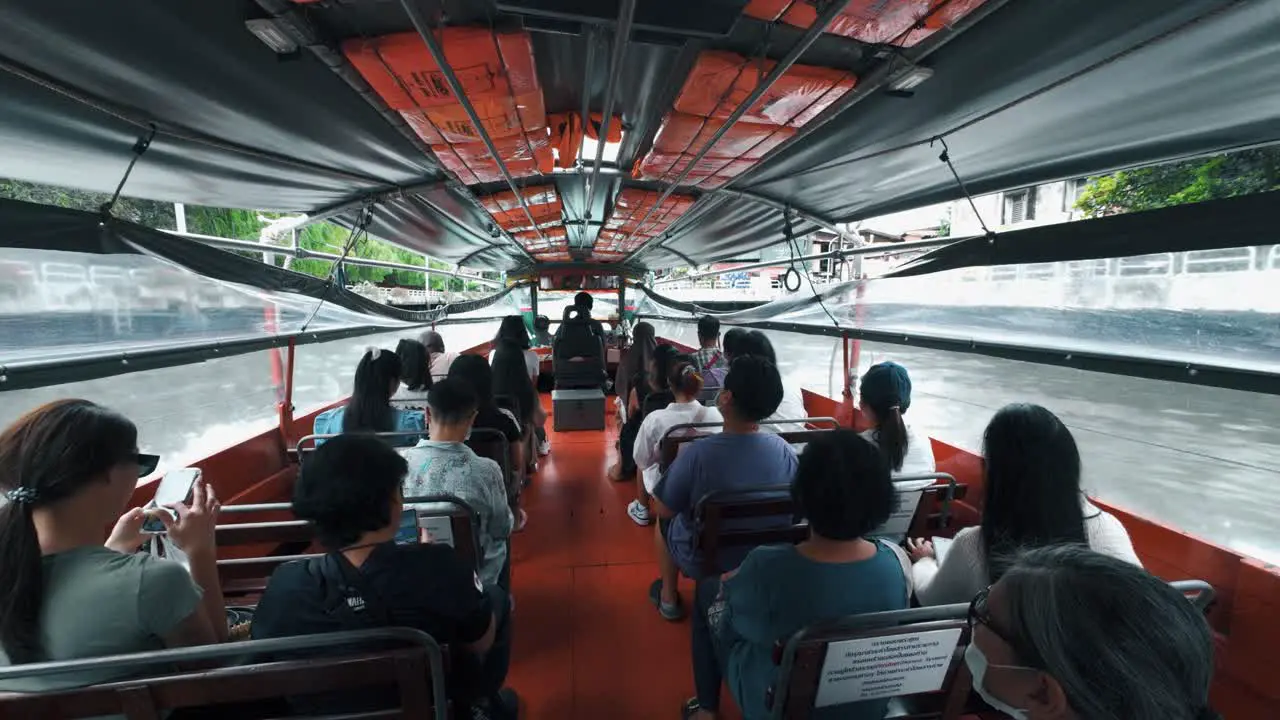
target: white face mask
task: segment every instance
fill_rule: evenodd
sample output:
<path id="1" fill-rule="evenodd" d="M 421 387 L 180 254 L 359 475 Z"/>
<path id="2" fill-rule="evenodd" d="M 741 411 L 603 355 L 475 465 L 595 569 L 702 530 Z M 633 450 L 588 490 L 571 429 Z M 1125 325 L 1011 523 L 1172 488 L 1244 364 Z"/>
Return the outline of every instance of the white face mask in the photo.
<path id="1" fill-rule="evenodd" d="M 972 676 L 972 687 L 988 705 L 1016 720 L 1027 720 L 1028 714 L 1026 710 L 1015 708 L 1001 701 L 988 693 L 984 685 L 985 675 L 988 667 L 995 667 L 1009 669 L 1032 670 L 1021 666 L 990 665 L 979 647 L 971 640 L 964 653 L 964 658 Z"/>

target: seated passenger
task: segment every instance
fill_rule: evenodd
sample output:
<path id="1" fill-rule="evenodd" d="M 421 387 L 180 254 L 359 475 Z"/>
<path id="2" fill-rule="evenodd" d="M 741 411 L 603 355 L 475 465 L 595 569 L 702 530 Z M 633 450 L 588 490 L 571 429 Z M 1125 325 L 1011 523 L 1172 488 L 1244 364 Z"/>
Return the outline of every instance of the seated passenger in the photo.
<path id="1" fill-rule="evenodd" d="M 479 544 L 483 555 L 479 574 L 486 587 L 497 585 L 508 588 L 508 544 L 513 527 L 513 514 L 509 505 L 505 479 L 498 463 L 491 459 L 479 457 L 465 444 L 477 412 L 477 399 L 471 387 L 458 378 L 446 378 L 433 386 L 428 398 L 431 426 L 431 437 L 403 453 L 408 463 L 408 474 L 404 486 L 404 496 L 453 495 L 466 502 L 476 514 L 479 524 Z"/>
<path id="2" fill-rule="evenodd" d="M 85 400 L 58 400 L 26 413 L 0 434 L 0 484 L 6 497 L 0 516 L 0 666 L 81 659 L 226 641 L 228 630 L 216 565 L 214 531 L 219 505 L 213 489 L 200 480 L 195 486 L 192 505 L 174 505 L 178 520 L 159 512 L 171 541 L 188 556 L 190 572 L 180 563 L 137 552 L 143 541 L 144 510 L 136 507 L 120 515 L 141 477 L 155 471 L 159 458 L 138 452 L 136 427 L 125 417 Z M 121 678 L 121 673 L 99 668 L 72 673 L 9 680 L 0 690 L 30 692 L 93 684 Z M 115 524 L 109 535 L 102 530 Z"/>
<path id="3" fill-rule="evenodd" d="M 1063 543 L 1077 543 L 1141 567 L 1124 526 L 1113 516 L 1092 505 L 1081 491 L 1081 462 L 1077 446 L 1068 428 L 1051 412 L 1037 405 L 1013 404 L 998 410 L 984 432 L 985 493 L 981 526 L 965 528 L 957 533 L 941 564 L 937 562 L 932 542 L 921 539 L 908 541 L 915 563 L 913 571 L 917 597 L 922 606 L 965 602 L 1004 574 L 1002 560 L 1023 549 Z"/>
<path id="4" fill-rule="evenodd" d="M 633 446 L 635 462 L 641 472 L 637 480 L 637 499 L 627 507 L 628 515 L 640 526 L 650 525 L 649 498 L 661 477 L 660 463 L 661 457 L 660 441 L 672 427 L 683 424 L 723 422 L 717 409 L 704 406 L 696 399 L 702 388 L 702 376 L 694 369 L 694 359 L 686 354 L 675 357 L 668 371 L 668 383 L 675 400 L 663 409 L 652 411 L 643 419 Z M 700 432 L 708 434 L 718 432 L 720 428 L 708 428 Z"/>
<path id="5" fill-rule="evenodd" d="M 928 436 L 916 432 L 902 417 L 910 407 L 912 386 L 907 370 L 895 362 L 884 362 L 873 366 L 863 375 L 859 387 L 859 410 L 872 427 L 861 434 L 866 439 L 877 445 L 887 458 L 895 478 L 934 473 L 936 469 L 931 442 Z M 931 485 L 934 481 L 922 481 L 922 485 Z"/>
<path id="6" fill-rule="evenodd" d="M 544 315 L 538 315 L 534 321 L 534 343 L 536 347 L 550 347 L 552 344 L 552 337 L 550 333 L 550 318 Z"/>
<path id="7" fill-rule="evenodd" d="M 801 456 L 791 491 L 799 514 L 809 521 L 809 539 L 797 545 L 761 546 L 751 551 L 738 569 L 723 577 L 703 580 L 696 587 L 692 637 L 692 655 L 697 696 L 686 704 L 684 716 L 711 719 L 717 716 L 722 675 L 727 675 L 729 687 L 746 720 L 772 717 L 764 702 L 779 673 L 774 657 L 775 648 L 807 625 L 852 615 L 906 609 L 910 595 L 907 558 L 898 547 L 866 538 L 889 518 L 896 504 L 886 460 L 875 447 L 850 430 L 836 430 L 808 443 Z M 884 716 L 888 699 L 815 710 L 811 717 L 878 720 Z"/>
<path id="8" fill-rule="evenodd" d="M 662 408 L 675 401 L 675 397 L 668 387 L 669 364 L 679 354 L 672 346 L 663 344 L 655 346 L 643 373 L 631 378 L 627 415 L 627 420 L 619 432 L 619 462 L 608 469 L 609 478 L 615 481 L 630 479 L 637 470 L 634 458 L 634 443 L 640 427 L 648 411 Z"/>
<path id="9" fill-rule="evenodd" d="M 801 390 L 798 384 L 783 378 L 783 397 L 775 412 L 764 420 L 796 419 L 808 417 Z M 738 353 L 744 355 L 755 355 L 766 359 L 777 367 L 777 355 L 769 339 L 761 330 L 751 330 L 736 344 Z M 788 423 L 786 424 L 763 424 L 761 428 L 774 433 L 803 431 L 805 427 L 804 423 Z"/>
<path id="10" fill-rule="evenodd" d="M 643 378 L 652 359 L 653 353 L 657 346 L 654 328 L 650 323 L 641 321 L 635 325 L 630 346 L 626 351 L 618 365 L 614 385 L 617 400 L 622 410 L 622 419 L 625 423 L 630 400 L 633 380 L 638 377 Z"/>
<path id="11" fill-rule="evenodd" d="M 696 371 L 704 376 L 704 381 L 708 380 L 707 373 L 712 370 L 722 369 L 727 370 L 728 364 L 723 353 L 719 347 L 720 341 L 720 321 L 713 316 L 707 315 L 698 320 L 697 331 L 700 347 L 693 357 L 694 367 Z M 707 383 L 711 387 L 718 387 L 722 375 L 715 378 L 715 383 Z"/>
<path id="12" fill-rule="evenodd" d="M 760 432 L 759 421 L 776 410 L 783 394 L 781 379 L 775 366 L 763 358 L 748 356 L 734 360 L 716 403 L 723 420 L 723 432 L 693 442 L 681 452 L 653 492 L 654 510 L 659 517 L 658 530 L 655 534 L 660 576 L 650 587 L 650 598 L 665 619 L 678 620 L 683 614 L 677 590 L 677 569 L 694 579 L 701 577 L 701 558 L 698 548 L 698 526 L 693 512 L 699 500 L 712 491 L 756 488 L 791 483 L 797 466 L 797 457 L 792 447 L 775 434 Z"/>
<path id="13" fill-rule="evenodd" d="M 594 302 L 591 294 L 584 291 L 576 294 L 574 298 L 572 307 L 577 309 L 581 315 L 591 327 L 592 334 L 603 342 L 605 341 L 605 332 L 601 323 L 591 316 Z M 559 338 L 562 334 L 566 324 L 562 322 L 558 328 L 555 337 Z"/>
<path id="14" fill-rule="evenodd" d="M 1221 720 L 1208 704 L 1213 675 L 1213 641 L 1204 616 L 1175 588 L 1128 562 L 1068 544 L 1026 551 L 993 586 L 974 597 L 968 614 L 973 636 L 965 652 L 974 690 L 991 706 L 1009 717 L 1066 720 Z"/>
<path id="15" fill-rule="evenodd" d="M 720 387 L 723 383 L 723 379 L 735 358 L 747 355 L 749 330 L 735 327 L 724 333 L 722 344 L 725 362 L 724 366 L 710 369 L 703 375 L 708 387 Z"/>
<path id="16" fill-rule="evenodd" d="M 401 363 L 396 353 L 374 347 L 367 350 L 356 369 L 351 397 L 345 405 L 322 412 L 314 419 L 313 432 L 318 435 L 332 435 L 351 432 L 425 432 L 425 414 L 420 410 L 394 408 L 390 401 L 400 387 Z M 387 443 L 398 447 L 411 446 L 417 442 L 417 438 L 407 435 L 386 438 Z M 323 439 L 316 443 L 317 447 L 324 443 Z"/>
<path id="17" fill-rule="evenodd" d="M 424 404 L 433 380 L 430 369 L 429 353 L 421 342 L 409 339 L 401 339 L 397 346 L 396 353 L 400 361 L 402 385 L 392 398 L 394 400 L 416 401 Z M 412 407 L 423 407 L 414 403 Z"/>
<path id="18" fill-rule="evenodd" d="M 422 333 L 420 340 L 428 351 L 430 372 L 433 380 L 439 380 L 447 376 L 454 360 L 458 358 L 460 354 L 446 351 L 442 336 L 434 330 L 429 330 Z"/>
<path id="19" fill-rule="evenodd" d="M 545 456 L 551 451 L 545 430 L 546 414 L 538 397 L 537 383 L 540 367 L 540 358 L 530 347 L 529 337 L 521 317 L 516 314 L 504 318 L 494 342 L 494 349 L 489 358 L 494 376 L 494 394 L 513 397 L 519 404 L 518 418 L 525 429 L 532 428 L 536 437 L 538 454 Z"/>
<path id="20" fill-rule="evenodd" d="M 344 435 L 317 449 L 306 461 L 294 488 L 293 513 L 312 524 L 327 554 L 320 558 L 292 561 L 280 566 L 273 574 L 255 612 L 251 633 L 254 640 L 391 626 L 416 628 L 450 648 L 449 692 L 453 701 L 470 704 L 473 700 L 497 698 L 509 665 L 508 594 L 498 589 L 481 590 L 474 574 L 446 544 L 396 544 L 395 538 L 399 530 L 407 466 L 405 459 L 374 437 Z M 433 397 L 441 386 L 449 393 L 448 380 L 433 387 Z M 498 711 L 485 716 L 508 717 Z M 350 602 L 352 596 L 365 602 Z"/>
<path id="21" fill-rule="evenodd" d="M 521 350 L 521 356 L 530 379 L 536 382 L 540 369 L 540 357 L 532 350 L 528 332 L 520 315 L 510 315 L 504 317 L 492 344 L 494 348 L 487 357 L 492 366 L 498 346 L 505 342 L 511 343 Z"/>
<path id="22" fill-rule="evenodd" d="M 468 384 L 476 395 L 477 413 L 473 426 L 477 429 L 488 429 L 497 431 L 503 435 L 512 446 L 512 454 L 523 452 L 519 446 L 522 436 L 522 429 L 516 414 L 512 410 L 498 407 L 494 396 L 492 370 L 483 356 L 466 354 L 458 357 L 451 367 L 448 378 L 461 380 Z"/>

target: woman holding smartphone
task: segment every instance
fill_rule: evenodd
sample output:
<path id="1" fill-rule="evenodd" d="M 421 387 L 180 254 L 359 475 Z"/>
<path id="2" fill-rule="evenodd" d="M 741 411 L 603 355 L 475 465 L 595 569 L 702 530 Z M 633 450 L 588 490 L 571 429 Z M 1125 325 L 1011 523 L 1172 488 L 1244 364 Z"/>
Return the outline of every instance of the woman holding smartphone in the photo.
<path id="1" fill-rule="evenodd" d="M 136 552 L 146 537 L 141 529 L 147 515 L 138 507 L 120 515 L 141 477 L 155 470 L 159 457 L 138 453 L 136 427 L 125 417 L 85 400 L 59 400 L 33 410 L 0 433 L 0 487 L 6 499 L 0 510 L 0 666 L 101 656 L 221 642 L 227 638 L 225 611 L 216 570 L 214 532 L 219 505 L 213 489 L 196 479 L 190 502 L 171 505 L 174 515 L 158 512 L 171 541 L 189 557 L 190 572 L 179 563 Z M 117 678 L 111 671 L 96 671 L 8 681 L 0 690 L 29 692 L 100 683 Z M 104 543 L 101 529 L 115 523 Z"/>

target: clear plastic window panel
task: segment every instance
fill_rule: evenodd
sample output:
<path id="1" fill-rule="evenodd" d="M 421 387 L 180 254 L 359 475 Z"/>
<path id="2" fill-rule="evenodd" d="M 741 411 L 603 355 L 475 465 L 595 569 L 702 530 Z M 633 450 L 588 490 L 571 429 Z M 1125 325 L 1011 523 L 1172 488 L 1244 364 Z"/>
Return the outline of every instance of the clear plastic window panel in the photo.
<path id="1" fill-rule="evenodd" d="M 0 429 L 7 426 L 32 409 L 57 399 L 82 398 L 101 404 L 123 414 L 138 426 L 140 451 L 161 454 L 160 470 L 180 468 L 277 426 L 277 386 L 272 357 L 279 350 L 268 350 L 226 357 L 195 364 L 141 371 L 112 377 L 0 393 Z"/>
<path id="2" fill-rule="evenodd" d="M 143 255 L 101 255 L 55 251 L 0 248 L 0 366 L 179 345 L 183 346 L 292 333 L 305 326 L 314 331 L 369 325 L 396 327 L 405 323 L 355 312 L 327 302 L 316 311 L 318 300 L 306 296 L 265 290 L 205 278 L 170 262 Z"/>
<path id="3" fill-rule="evenodd" d="M 342 400 L 351 394 L 355 370 L 364 353 L 372 346 L 393 352 L 401 339 L 418 339 L 427 328 L 414 328 L 323 343 L 296 346 L 293 396 L 296 416 L 302 416 L 329 404 Z M 440 325 L 436 329 L 443 337 L 446 351 L 459 353 L 487 342 L 494 338 L 501 319 L 496 318 L 491 321 Z"/>

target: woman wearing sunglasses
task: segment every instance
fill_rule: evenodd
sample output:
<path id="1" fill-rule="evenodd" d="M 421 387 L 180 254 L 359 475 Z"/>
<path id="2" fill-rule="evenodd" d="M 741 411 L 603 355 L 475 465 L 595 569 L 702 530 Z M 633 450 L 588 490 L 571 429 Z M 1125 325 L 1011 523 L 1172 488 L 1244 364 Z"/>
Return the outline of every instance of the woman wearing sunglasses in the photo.
<path id="1" fill-rule="evenodd" d="M 137 428 L 125 417 L 85 400 L 59 400 L 35 409 L 0 433 L 0 486 L 5 498 L 0 511 L 0 666 L 84 658 L 220 642 L 228 635 L 215 561 L 214 529 L 219 505 L 212 489 L 198 480 L 193 490 L 193 503 L 173 506 L 177 519 L 161 514 L 171 541 L 189 557 L 190 571 L 179 563 L 136 552 L 143 542 L 144 510 L 135 507 L 121 515 L 140 477 L 156 470 L 158 457 L 137 452 Z M 4 684 L 3 690 L 34 691 L 91 684 L 113 679 L 110 673 L 84 672 L 48 678 L 16 679 Z"/>
<path id="2" fill-rule="evenodd" d="M 975 691 L 991 706 L 1010 717 L 1039 720 L 1217 720 L 1220 716 L 1209 707 L 1208 695 L 1213 672 L 1213 654 L 1209 628 L 1200 612 L 1177 590 L 1133 564 L 1077 545 L 1059 545 L 1028 551 L 1015 562 L 994 585 L 978 594 L 970 605 L 971 642 L 964 653 Z"/>

